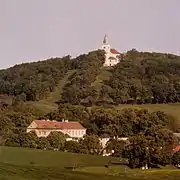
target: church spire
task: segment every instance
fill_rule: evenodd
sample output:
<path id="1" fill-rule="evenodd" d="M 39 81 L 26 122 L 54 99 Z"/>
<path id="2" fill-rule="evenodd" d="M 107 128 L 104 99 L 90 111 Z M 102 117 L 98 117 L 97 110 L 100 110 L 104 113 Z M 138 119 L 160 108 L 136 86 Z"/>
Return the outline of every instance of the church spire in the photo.
<path id="1" fill-rule="evenodd" d="M 107 35 L 106 33 L 103 40 L 103 44 L 108 44 Z"/>

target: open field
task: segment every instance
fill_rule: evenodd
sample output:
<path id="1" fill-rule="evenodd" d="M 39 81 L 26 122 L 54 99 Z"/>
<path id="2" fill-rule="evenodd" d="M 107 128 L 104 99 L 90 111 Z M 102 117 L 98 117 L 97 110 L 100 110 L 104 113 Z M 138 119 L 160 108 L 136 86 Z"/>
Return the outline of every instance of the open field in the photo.
<path id="1" fill-rule="evenodd" d="M 162 111 L 175 117 L 179 119 L 180 121 L 180 103 L 174 103 L 169 104 L 151 104 L 135 105 L 121 105 L 114 107 L 119 109 L 128 108 L 143 108 L 147 109 L 152 112 L 157 111 Z"/>
<path id="2" fill-rule="evenodd" d="M 117 158 L 110 157 L 94 156 L 87 155 L 81 154 L 77 154 L 61 152 L 52 151 L 38 150 L 34 149 L 18 148 L 2 147 L 0 152 L 0 163 L 5 163 L 17 165 L 27 165 L 50 167 L 56 167 L 60 168 L 76 166 L 84 167 L 99 166 L 103 166 L 109 162 L 111 160 L 117 160 Z"/>
<path id="3" fill-rule="evenodd" d="M 149 180 L 179 180 L 180 174 L 180 170 L 175 168 L 171 167 L 164 168 L 159 170 L 155 169 L 144 171 L 138 169 L 132 170 L 125 166 L 117 165 L 106 167 L 104 166 L 108 164 L 109 160 L 118 162 L 119 160 L 118 158 L 97 156 L 92 156 L 88 155 L 67 153 L 62 152 L 48 151 L 37 150 L 33 149 L 19 148 L 13 148 L 1 147 L 0 160 L 0 179 L 5 180 L 41 180 L 39 179 L 48 180 L 91 180 L 89 179 L 98 180 L 100 179 L 105 180 L 115 180 L 119 179 L 128 180 L 138 180 L 142 179 Z M 79 167 L 73 170 L 66 167 L 74 167 L 77 166 Z"/>

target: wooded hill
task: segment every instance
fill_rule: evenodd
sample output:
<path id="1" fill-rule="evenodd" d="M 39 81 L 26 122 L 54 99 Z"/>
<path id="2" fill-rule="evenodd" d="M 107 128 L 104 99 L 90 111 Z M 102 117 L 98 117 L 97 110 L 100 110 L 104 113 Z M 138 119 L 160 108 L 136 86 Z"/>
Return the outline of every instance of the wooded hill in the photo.
<path id="1" fill-rule="evenodd" d="M 129 167 L 134 168 L 144 166 L 148 161 L 148 165 L 156 164 L 165 165 L 173 164 L 175 165 L 180 163 L 180 152 L 172 156 L 172 149 L 179 143 L 179 139 L 173 133 L 180 133 L 180 127 L 179 122 L 175 117 L 174 108 L 179 116 L 180 89 L 180 57 L 170 54 L 139 52 L 134 49 L 121 56 L 121 62 L 113 67 L 103 67 L 104 57 L 104 52 L 101 50 L 94 51 L 79 56 L 73 59 L 69 56 L 31 63 L 27 63 L 19 65 L 0 71 L 0 145 L 4 146 L 25 147 L 43 149 L 55 149 L 76 153 L 95 154 L 99 155 L 103 152 L 99 139 L 100 136 L 119 137 L 129 137 L 129 144 L 117 140 L 112 138 L 105 150 L 114 150 L 113 156 L 122 157 L 128 159 Z M 45 119 L 61 121 L 63 119 L 67 119 L 71 121 L 78 121 L 87 129 L 87 133 L 84 138 L 77 142 L 71 141 L 66 142 L 64 134 L 55 132 L 50 134 L 47 138 L 43 137 L 39 138 L 33 133 L 26 133 L 27 126 L 35 119 Z M 146 106 L 157 107 L 157 105 L 173 107 L 168 113 L 161 109 L 148 110 Z M 140 109 L 135 107 L 140 106 Z"/>
<path id="2" fill-rule="evenodd" d="M 100 50 L 90 52 L 79 56 L 73 59 L 69 56 L 42 61 L 22 64 L 0 71 L 0 85 L 1 103 L 6 106 L 7 102 L 3 101 L 6 99 L 5 95 L 24 101 L 38 101 L 46 99 L 56 90 L 58 86 L 62 84 L 62 79 L 64 78 L 63 86 L 59 92 L 53 100 L 53 102 L 64 103 L 68 103 L 74 105 L 84 105 L 88 106 L 110 104 L 134 104 L 169 103 L 180 102 L 180 57 L 175 55 L 158 53 L 139 52 L 134 49 L 127 52 L 126 55 L 121 57 L 121 62 L 116 66 L 109 68 L 103 68 L 104 56 L 104 52 Z M 71 73 L 68 77 L 66 77 L 69 72 Z"/>

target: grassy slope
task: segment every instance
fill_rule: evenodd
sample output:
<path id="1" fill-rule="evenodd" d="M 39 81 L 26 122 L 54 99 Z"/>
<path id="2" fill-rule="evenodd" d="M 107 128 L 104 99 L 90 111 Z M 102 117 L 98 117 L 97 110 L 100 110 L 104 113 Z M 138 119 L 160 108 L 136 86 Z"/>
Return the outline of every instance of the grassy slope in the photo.
<path id="1" fill-rule="evenodd" d="M 137 105 L 120 105 L 115 107 L 119 109 L 126 108 L 145 108 L 152 112 L 155 111 L 162 111 L 168 114 L 172 115 L 178 119 L 180 119 L 180 103 L 177 103 L 173 104 L 153 104 Z"/>
<path id="2" fill-rule="evenodd" d="M 100 71 L 100 73 L 96 78 L 96 80 L 90 85 L 93 86 L 94 86 L 98 93 L 100 91 L 102 84 L 103 86 L 103 81 L 104 81 L 108 80 L 111 75 L 111 72 L 108 70 L 111 70 L 111 66 L 110 68 L 108 67 L 106 68 L 102 67 Z"/>
<path id="3" fill-rule="evenodd" d="M 68 81 L 68 78 L 76 71 L 72 70 L 74 71 L 69 71 L 65 77 L 61 80 L 60 80 L 59 84 L 56 88 L 54 92 L 51 93 L 47 99 L 42 100 L 38 102 L 28 102 L 31 104 L 38 110 L 40 111 L 40 114 L 43 114 L 51 111 L 57 108 L 57 106 L 54 102 L 60 99 L 60 95 L 64 86 Z M 180 119 L 180 104 L 178 103 L 174 104 L 155 104 L 137 105 L 120 105 L 115 107 L 120 109 L 124 108 L 128 108 L 130 107 L 137 108 L 145 108 L 151 111 L 162 111 L 164 112 L 172 115 L 179 119 Z M 108 68 L 102 68 L 100 73 L 92 84 L 96 89 L 99 92 L 104 80 L 108 80 L 111 75 L 110 69 Z"/>
<path id="4" fill-rule="evenodd" d="M 81 154 L 77 154 L 61 152 L 51 151 L 38 150 L 34 149 L 18 148 L 2 147 L 0 152 L 0 162 L 16 165 L 30 165 L 48 167 L 57 167 L 62 168 L 71 166 L 76 165 L 83 167 L 94 166 L 102 166 L 106 164 L 111 160 L 116 160 L 118 159 L 112 157 L 94 156 L 87 155 Z"/>
<path id="5" fill-rule="evenodd" d="M 36 109 L 40 111 L 40 115 L 41 114 L 47 113 L 56 109 L 57 107 L 56 103 L 55 102 L 59 100 L 60 100 L 62 91 L 64 86 L 65 86 L 68 81 L 68 78 L 76 71 L 74 70 L 70 70 L 72 71 L 68 71 L 68 73 L 63 77 L 65 78 L 61 79 L 58 85 L 53 92 L 49 94 L 49 96 L 45 99 L 41 100 L 37 102 L 27 102 L 33 105 Z"/>
<path id="6" fill-rule="evenodd" d="M 172 115 L 179 119 L 180 119 L 180 104 L 178 103 L 174 103 L 176 104 L 154 104 L 138 105 L 124 105 L 116 106 L 115 108 L 121 109 L 124 108 L 145 108 L 152 112 L 153 111 L 162 111 L 164 112 Z M 111 75 L 112 75 L 109 68 L 102 68 L 99 76 L 97 76 L 96 81 L 91 85 L 95 87 L 98 92 L 99 92 L 100 89 L 102 85 L 104 80 L 108 80 Z"/>
<path id="7" fill-rule="evenodd" d="M 16 180 L 37 180 L 42 179 L 53 180 L 57 179 L 62 180 L 87 180 L 91 179 L 96 180 L 102 179 L 103 180 L 114 180 L 118 179 L 131 180 L 147 179 L 148 180 L 178 180 L 180 175 L 180 170 L 171 167 L 166 169 L 158 170 L 150 170 L 146 171 L 138 170 L 132 170 L 127 167 L 123 166 L 113 166 L 106 168 L 103 166 L 108 163 L 110 159 L 113 160 L 118 160 L 117 158 L 97 156 L 83 155 L 78 155 L 70 153 L 57 152 L 49 151 L 44 151 L 32 149 L 16 148 L 12 148 L 2 147 L 0 152 L 0 179 L 9 180 L 11 179 Z M 74 164 L 78 164 L 82 166 L 78 169 L 73 170 L 75 171 L 65 169 L 64 167 L 69 166 L 73 166 Z"/>

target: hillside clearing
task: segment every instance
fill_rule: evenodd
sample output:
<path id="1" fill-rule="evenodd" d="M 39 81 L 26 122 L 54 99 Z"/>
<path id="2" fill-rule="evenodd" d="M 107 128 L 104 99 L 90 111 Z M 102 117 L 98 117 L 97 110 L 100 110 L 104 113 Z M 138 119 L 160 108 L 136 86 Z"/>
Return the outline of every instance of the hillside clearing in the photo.
<path id="1" fill-rule="evenodd" d="M 161 111 L 173 116 L 179 120 L 180 120 L 180 103 L 175 103 L 173 104 L 151 104 L 135 105 L 122 105 L 116 106 L 114 107 L 119 109 L 128 108 L 142 108 L 147 109 L 151 112 L 157 111 Z"/>
<path id="2" fill-rule="evenodd" d="M 63 90 L 63 87 L 68 83 L 68 79 L 75 71 L 76 70 L 72 70 L 68 71 L 66 75 L 65 75 L 63 79 L 60 80 L 58 85 L 53 92 L 51 92 L 47 98 L 39 101 L 35 101 L 27 102 L 28 103 L 35 107 L 39 112 L 41 114 L 45 114 L 54 110 L 57 109 L 57 104 L 55 102 L 61 99 L 61 94 Z"/>
<path id="3" fill-rule="evenodd" d="M 100 70 L 100 74 L 96 77 L 96 80 L 90 85 L 96 88 L 95 89 L 97 90 L 98 94 L 100 90 L 102 85 L 105 83 L 103 82 L 109 80 L 110 76 L 112 75 L 110 71 L 112 68 L 111 67 L 109 68 L 110 67 L 106 68 L 102 67 Z"/>

